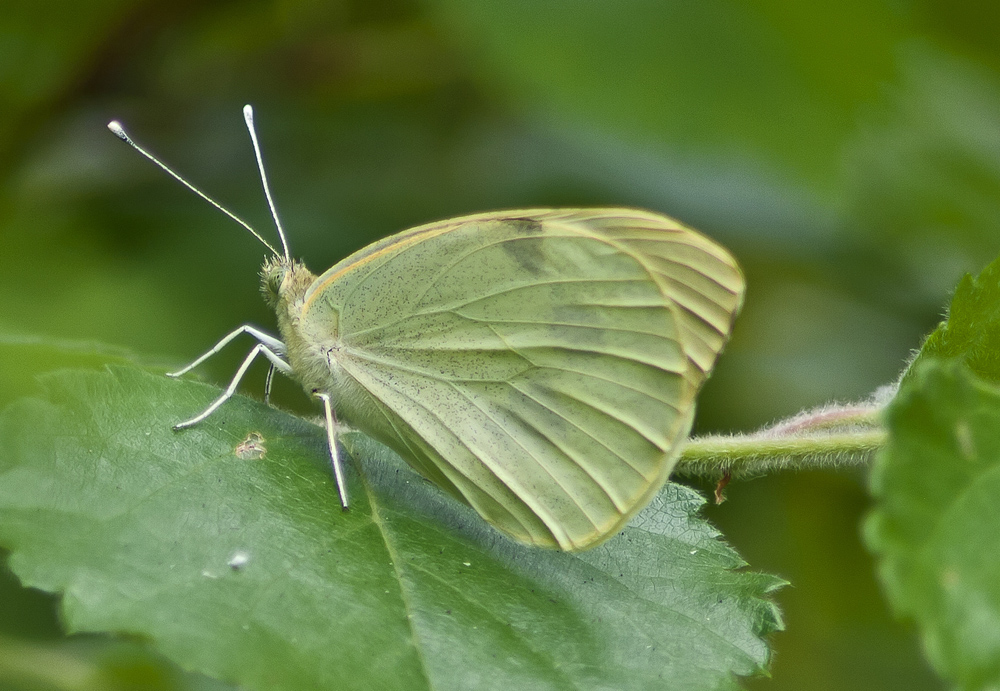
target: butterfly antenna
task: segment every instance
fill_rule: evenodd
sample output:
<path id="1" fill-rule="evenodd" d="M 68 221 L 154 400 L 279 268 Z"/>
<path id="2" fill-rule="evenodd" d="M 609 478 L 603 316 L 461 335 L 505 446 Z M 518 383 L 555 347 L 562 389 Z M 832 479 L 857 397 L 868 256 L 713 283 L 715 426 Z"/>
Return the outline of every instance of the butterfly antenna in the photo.
<path id="1" fill-rule="evenodd" d="M 274 254 L 278 256 L 278 251 L 247 223 L 201 191 L 157 158 L 133 141 L 118 121 L 111 121 L 108 125 L 109 130 L 119 138 L 174 178 L 190 190 L 243 227 L 248 231 Z"/>
<path id="2" fill-rule="evenodd" d="M 291 258 L 287 242 L 270 190 L 254 125 L 252 108 L 249 104 L 244 106 L 243 112 L 246 124 L 251 138 L 266 199 L 279 236 L 284 253 L 285 260 L 290 262 Z"/>

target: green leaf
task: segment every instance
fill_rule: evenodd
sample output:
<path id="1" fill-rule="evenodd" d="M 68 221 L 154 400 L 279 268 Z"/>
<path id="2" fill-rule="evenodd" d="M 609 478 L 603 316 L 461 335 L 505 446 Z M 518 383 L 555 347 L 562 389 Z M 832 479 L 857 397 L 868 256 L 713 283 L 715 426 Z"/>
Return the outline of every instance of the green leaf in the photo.
<path id="1" fill-rule="evenodd" d="M 959 358 L 978 376 L 993 383 L 1000 383 L 1000 256 L 988 265 L 974 278 L 967 273 L 957 286 L 947 317 L 925 341 L 917 357 L 908 370 L 907 377 L 918 363 L 930 358 Z"/>
<path id="2" fill-rule="evenodd" d="M 904 384 L 888 412 L 889 442 L 877 459 L 871 481 L 877 507 L 865 525 L 868 545 L 880 558 L 879 573 L 895 611 L 919 624 L 926 654 L 939 672 L 964 690 L 1000 687 L 1000 535 L 1000 515 L 995 508 L 1000 491 L 1000 390 L 976 379 L 959 363 L 922 362 Z"/>
<path id="3" fill-rule="evenodd" d="M 238 396 L 201 425 L 176 433 L 169 426 L 206 406 L 219 391 L 198 383 L 173 381 L 135 369 L 114 367 L 105 372 L 71 371 L 44 377 L 45 398 L 20 400 L 0 420 L 0 544 L 11 549 L 10 567 L 27 585 L 63 594 L 63 616 L 69 631 L 107 631 L 141 635 L 181 666 L 253 689 L 647 688 L 665 683 L 684 689 L 737 688 L 732 676 L 762 673 L 769 657 L 763 635 L 780 627 L 778 611 L 765 596 L 783 583 L 776 577 L 740 571 L 745 564 L 695 512 L 704 501 L 689 489 L 671 484 L 623 534 L 580 556 L 522 547 L 503 538 L 468 510 L 410 471 L 383 448 L 356 434 L 344 439 L 354 457 L 362 460 L 348 471 L 352 511 L 341 513 L 320 428 Z M 247 439 L 265 450 L 248 453 Z"/>
<path id="4" fill-rule="evenodd" d="M 7 553 L 0 551 L 0 689 L 37 689 L 75 691 L 125 691 L 131 689 L 155 691 L 231 688 L 202 676 L 186 673 L 139 643 L 92 636 L 65 638 L 59 625 L 55 599 L 47 594 L 21 586 L 5 566 Z M 7 331 L 0 328 L 0 409 L 12 400 L 38 391 L 37 377 L 40 372 L 66 366 L 102 369 L 105 364 L 133 362 L 134 356 L 122 349 L 94 342 L 70 341 Z"/>

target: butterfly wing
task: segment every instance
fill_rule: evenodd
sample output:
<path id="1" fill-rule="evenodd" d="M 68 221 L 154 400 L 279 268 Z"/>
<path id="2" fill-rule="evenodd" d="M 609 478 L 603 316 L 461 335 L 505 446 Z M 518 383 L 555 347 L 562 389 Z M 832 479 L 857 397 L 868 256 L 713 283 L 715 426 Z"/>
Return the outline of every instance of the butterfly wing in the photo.
<path id="1" fill-rule="evenodd" d="M 310 287 L 301 313 L 306 341 L 334 345 L 324 350 L 338 411 L 347 421 L 394 448 L 420 472 L 474 507 L 488 522 L 522 542 L 571 550 L 585 549 L 614 534 L 657 492 L 671 471 L 693 419 L 695 397 L 726 341 L 743 296 L 743 278 L 733 258 L 718 245 L 666 216 L 630 209 L 515 210 L 470 216 L 416 228 L 371 245 L 330 269 Z"/>

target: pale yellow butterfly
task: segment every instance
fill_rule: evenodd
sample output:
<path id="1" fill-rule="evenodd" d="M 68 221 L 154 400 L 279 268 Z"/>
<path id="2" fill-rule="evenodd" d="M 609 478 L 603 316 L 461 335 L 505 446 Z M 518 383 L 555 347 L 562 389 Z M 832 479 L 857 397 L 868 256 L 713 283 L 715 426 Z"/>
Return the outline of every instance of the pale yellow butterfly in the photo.
<path id="1" fill-rule="evenodd" d="M 199 423 L 230 397 L 253 358 L 260 354 L 324 402 L 329 446 L 342 504 L 348 501 L 337 450 L 335 415 L 398 452 L 414 469 L 469 505 L 494 526 L 521 543 L 581 551 L 612 536 L 657 493 L 670 473 L 693 423 L 696 396 L 727 341 L 745 290 L 737 262 L 723 247 L 673 219 L 653 212 L 625 208 L 516 210 L 477 214 L 425 225 L 385 238 L 351 255 L 318 277 L 290 255 L 270 194 L 249 109 L 244 110 L 266 196 L 281 239 L 280 253 L 249 227 L 131 141 L 117 122 L 108 125 L 117 135 L 253 233 L 273 254 L 262 270 L 264 297 L 276 311 L 281 340 L 246 324 L 175 376 L 190 370 L 243 332 L 259 340 L 226 390 L 204 413 L 176 427 Z"/>

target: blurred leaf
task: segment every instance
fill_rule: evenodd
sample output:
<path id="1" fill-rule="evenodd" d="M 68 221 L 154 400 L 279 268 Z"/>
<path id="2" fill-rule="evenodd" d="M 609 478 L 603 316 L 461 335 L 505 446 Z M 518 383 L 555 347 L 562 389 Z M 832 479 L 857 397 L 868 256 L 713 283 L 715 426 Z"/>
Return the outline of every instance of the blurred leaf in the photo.
<path id="1" fill-rule="evenodd" d="M 45 643 L 21 641 L 0 637 L 0 687 L 6 691 L 224 691 L 233 687 L 200 675 L 184 672 L 135 642 L 109 640 L 102 637 L 78 638 L 57 643 Z"/>
<path id="2" fill-rule="evenodd" d="M 906 269 L 887 290 L 899 291 L 902 304 L 934 302 L 966 272 L 981 265 L 982 257 L 1000 254 L 1000 235 L 996 234 L 1000 202 L 1000 75 L 973 61 L 960 58 L 930 43 L 913 41 L 899 51 L 900 80 L 885 89 L 885 95 L 861 111 L 860 125 L 846 151 L 847 214 L 842 223 L 845 235 L 882 251 L 881 273 L 896 263 Z"/>
<path id="3" fill-rule="evenodd" d="M 995 30 L 1000 22 L 1000 5 L 992 2 L 980 0 L 917 0 L 907 9 L 915 14 L 925 29 L 944 38 L 956 51 L 971 54 L 995 67 L 1000 66 L 996 59 L 1000 51 L 1000 34 Z"/>
<path id="4" fill-rule="evenodd" d="M 103 47 L 103 43 L 121 21 L 130 3 L 126 0 L 99 0 L 81 3 L 73 0 L 45 0 L 41 3 L 28 0 L 5 0 L 4 9 L 0 16 L 0 39 L 4 48 L 0 53 L 0 171 L 4 168 L 9 149 L 24 142 L 22 127 L 32 131 L 39 123 L 31 119 L 32 111 L 48 104 L 80 86 Z"/>
<path id="5" fill-rule="evenodd" d="M 788 177 L 823 189 L 831 186 L 841 139 L 853 125 L 853 108 L 876 93 L 879 83 L 893 73 L 892 49 L 900 21 L 884 8 L 867 3 L 841 3 L 821 9 L 780 0 L 749 5 L 729 0 L 666 3 L 647 0 L 575 3 L 546 0 L 511 0 L 501 3 L 478 0 L 433 0 L 430 4 L 469 54 L 478 58 L 480 76 L 489 91 L 511 96 L 530 111 L 544 111 L 563 126 L 601 127 L 632 143 L 671 145 L 673 157 L 694 151 L 720 159 L 750 158 L 759 175 L 763 161 L 786 168 Z M 831 52 L 839 56 L 835 68 L 828 59 Z"/>
<path id="6" fill-rule="evenodd" d="M 907 377 L 925 360 L 952 358 L 960 359 L 978 376 L 991 383 L 1000 383 L 1000 256 L 992 262 L 976 277 L 966 274 L 957 286 L 947 317 L 925 341 L 917 357 L 908 369 Z"/>
<path id="7" fill-rule="evenodd" d="M 888 412 L 890 441 L 875 463 L 870 484 L 878 504 L 865 525 L 867 542 L 880 559 L 879 574 L 896 613 L 918 622 L 927 656 L 939 673 L 962 689 L 993 689 L 1000 684 L 1000 523 L 995 501 L 1000 491 L 1000 390 L 976 379 L 959 363 L 941 363 L 925 359 L 904 384 Z"/>
<path id="8" fill-rule="evenodd" d="M 127 632 L 143 635 L 178 664 L 253 689 L 379 688 L 646 688 L 666 682 L 683 689 L 737 688 L 731 676 L 763 672 L 769 651 L 761 636 L 781 626 L 776 608 L 764 597 L 783 583 L 773 576 L 737 571 L 746 564 L 694 513 L 704 501 L 692 491 L 671 483 L 620 537 L 579 556 L 516 546 L 489 529 L 479 518 L 398 463 L 385 461 L 388 451 L 355 434 L 346 439 L 353 455 L 364 458 L 363 472 L 348 473 L 353 509 L 342 514 L 328 468 L 321 429 L 238 396 L 203 425 L 177 434 L 169 426 L 205 406 L 218 390 L 116 367 L 105 373 L 71 372 L 45 377 L 46 399 L 27 399 L 8 409 L 0 423 L 0 542 L 11 549 L 10 566 L 27 585 L 63 594 L 63 615 L 69 630 Z M 264 459 L 237 458 L 236 448 L 255 431 L 266 449 Z"/>
<path id="9" fill-rule="evenodd" d="M 74 341 L 66 339 L 56 339 L 33 335 L 11 333 L 0 330 L 0 362 L 4 363 L 0 368 L 0 408 L 5 407 L 15 399 L 35 392 L 38 388 L 36 378 L 40 373 L 58 369 L 87 367 L 100 368 L 107 364 L 135 363 L 135 356 L 127 350 L 96 342 Z"/>

